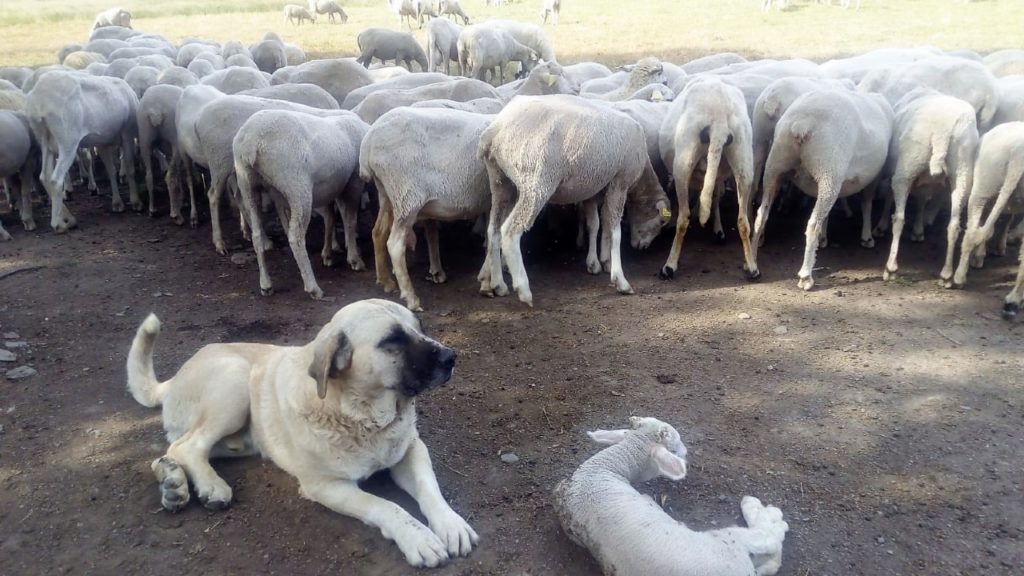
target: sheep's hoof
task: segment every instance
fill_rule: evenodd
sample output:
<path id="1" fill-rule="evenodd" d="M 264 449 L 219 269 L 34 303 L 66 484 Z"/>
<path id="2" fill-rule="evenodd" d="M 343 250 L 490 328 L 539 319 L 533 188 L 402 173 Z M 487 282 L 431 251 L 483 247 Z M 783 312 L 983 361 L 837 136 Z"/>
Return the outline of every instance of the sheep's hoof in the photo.
<path id="1" fill-rule="evenodd" d="M 955 287 L 953 282 L 952 277 L 940 276 L 938 283 L 940 287 L 947 289 L 951 289 Z"/>
<path id="2" fill-rule="evenodd" d="M 31 220 L 27 220 L 23 221 L 23 227 L 25 231 L 33 231 L 35 230 L 37 226 L 35 222 L 36 221 L 29 219 Z"/>
<path id="3" fill-rule="evenodd" d="M 12 238 L 10 234 L 4 230 L 0 228 L 0 241 L 8 241 L 12 240 Z"/>
<path id="4" fill-rule="evenodd" d="M 336 301 L 336 297 L 330 296 L 324 296 L 321 291 L 319 297 L 313 293 L 309 293 L 313 299 L 313 300 L 323 302 L 332 303 Z"/>
<path id="5" fill-rule="evenodd" d="M 447 279 L 445 271 L 438 271 L 436 272 L 431 272 L 427 275 L 426 280 L 435 284 L 441 284 L 445 283 Z M 409 308 L 412 309 L 412 307 Z"/>
<path id="6" fill-rule="evenodd" d="M 1002 317 L 1006 320 L 1014 320 L 1019 313 L 1020 307 L 1018 303 L 1005 302 L 1002 311 Z"/>
<path id="7" fill-rule="evenodd" d="M 194 217 L 190 218 L 190 224 L 191 228 L 196 229 L 199 227 L 199 221 L 197 217 Z"/>
<path id="8" fill-rule="evenodd" d="M 223 256 L 227 256 L 228 252 L 226 248 L 223 244 L 216 244 L 215 246 L 215 250 L 219 255 Z"/>
<path id="9" fill-rule="evenodd" d="M 272 286 L 268 287 L 261 287 L 260 290 L 262 296 L 270 296 L 274 294 L 274 290 Z"/>
<path id="10" fill-rule="evenodd" d="M 883 280 L 886 281 L 893 280 L 896 278 L 896 274 L 897 270 L 895 269 L 891 270 L 887 268 L 883 270 Z"/>
<path id="11" fill-rule="evenodd" d="M 625 288 L 618 287 L 616 288 L 619 294 L 626 295 L 634 295 L 635 291 L 632 287 L 627 285 Z"/>
<path id="12" fill-rule="evenodd" d="M 587 272 L 594 275 L 602 273 L 602 264 L 598 261 L 587 261 Z"/>
<path id="13" fill-rule="evenodd" d="M 882 228 L 877 227 L 872 230 L 872 235 L 876 238 L 881 238 L 885 236 L 887 232 L 887 230 Z"/>
<path id="14" fill-rule="evenodd" d="M 328 268 L 333 267 L 335 263 L 333 257 L 329 256 L 323 256 L 322 259 L 323 266 Z"/>
<path id="15" fill-rule="evenodd" d="M 125 210 L 125 205 L 121 202 L 116 202 L 112 204 L 112 211 L 115 213 L 123 213 Z"/>
<path id="16" fill-rule="evenodd" d="M 713 243 L 719 245 L 726 245 L 727 241 L 724 231 L 716 231 L 714 234 L 714 238 Z"/>
<path id="17" fill-rule="evenodd" d="M 348 263 L 353 271 L 362 271 L 366 269 L 366 267 L 362 260 L 349 260 Z"/>
<path id="18" fill-rule="evenodd" d="M 861 239 L 860 243 L 862 247 L 867 249 L 871 249 L 875 247 L 875 242 L 873 237 L 868 239 Z"/>
<path id="19" fill-rule="evenodd" d="M 805 277 L 800 277 L 798 281 L 798 287 L 805 291 L 811 290 L 814 284 L 813 277 L 809 276 Z"/>
<path id="20" fill-rule="evenodd" d="M 185 222 L 184 218 L 180 214 L 178 215 L 172 216 L 171 219 L 174 224 L 178 226 L 182 226 Z"/>
<path id="21" fill-rule="evenodd" d="M 925 237 L 924 233 L 911 233 L 910 237 L 910 241 L 916 243 L 921 243 L 925 241 Z"/>
<path id="22" fill-rule="evenodd" d="M 824 249 L 828 247 L 828 239 L 826 238 L 820 238 L 818 242 L 818 248 L 820 249 Z"/>
<path id="23" fill-rule="evenodd" d="M 148 213 L 149 217 L 153 219 L 157 218 L 159 216 L 159 212 L 155 210 L 149 210 Z"/>
<path id="24" fill-rule="evenodd" d="M 663 280 L 668 280 L 673 278 L 675 273 L 675 269 L 669 266 L 665 266 L 659 271 L 658 276 Z"/>
<path id="25" fill-rule="evenodd" d="M 745 275 L 747 280 L 752 282 L 757 281 L 761 279 L 761 274 L 759 270 L 760 269 L 756 269 L 752 271 L 748 270 L 745 270 Z"/>
<path id="26" fill-rule="evenodd" d="M 145 206 L 144 205 L 141 201 L 136 200 L 131 202 L 131 207 L 133 211 L 138 212 L 142 212 Z"/>

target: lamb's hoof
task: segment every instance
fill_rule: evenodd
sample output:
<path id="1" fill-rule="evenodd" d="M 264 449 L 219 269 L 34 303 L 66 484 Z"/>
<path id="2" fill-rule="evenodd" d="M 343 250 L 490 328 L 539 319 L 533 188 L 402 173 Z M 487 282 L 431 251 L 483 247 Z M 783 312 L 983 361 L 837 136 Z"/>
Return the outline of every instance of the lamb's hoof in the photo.
<path id="1" fill-rule="evenodd" d="M 594 275 L 602 273 L 602 267 L 600 261 L 587 261 L 587 272 Z"/>
<path id="2" fill-rule="evenodd" d="M 813 277 L 809 276 L 805 277 L 800 277 L 798 281 L 798 287 L 805 291 L 811 290 L 814 284 Z"/>
<path id="3" fill-rule="evenodd" d="M 32 231 L 36 230 L 37 226 L 34 220 L 26 220 L 22 222 L 25 231 Z"/>
<path id="4" fill-rule="evenodd" d="M 117 202 L 113 203 L 111 208 L 114 213 L 123 213 L 125 210 L 125 205 L 121 202 Z"/>
<path id="5" fill-rule="evenodd" d="M 185 219 L 180 215 L 176 215 L 171 217 L 172 222 L 177 226 L 181 226 L 185 223 Z"/>
<path id="6" fill-rule="evenodd" d="M 262 296 L 272 296 L 274 293 L 274 289 L 271 285 L 270 287 L 261 287 L 260 290 Z"/>
<path id="7" fill-rule="evenodd" d="M 322 257 L 322 262 L 324 266 L 324 267 L 329 268 L 333 267 L 335 264 L 334 258 L 329 256 L 326 256 Z"/>
<path id="8" fill-rule="evenodd" d="M 745 275 L 747 280 L 752 282 L 757 281 L 761 279 L 761 274 L 759 270 L 760 269 L 756 269 L 752 271 L 748 270 L 745 270 Z"/>
<path id="9" fill-rule="evenodd" d="M 1019 313 L 1020 309 L 1020 305 L 1016 303 L 1006 302 L 1003 307 L 1002 312 L 1002 317 L 1006 320 L 1014 320 Z"/>
<path id="10" fill-rule="evenodd" d="M 324 299 L 323 290 L 316 288 L 311 290 L 307 290 L 307 294 L 314 300 L 319 300 Z"/>
<path id="11" fill-rule="evenodd" d="M 226 256 L 228 255 L 228 251 L 224 245 L 220 244 L 221 245 L 215 245 L 215 250 L 218 254 L 222 256 Z"/>
<path id="12" fill-rule="evenodd" d="M 860 243 L 862 247 L 867 249 L 871 249 L 875 247 L 875 242 L 873 237 L 868 239 L 861 239 Z"/>
<path id="13" fill-rule="evenodd" d="M 366 269 L 365 264 L 360 260 L 349 260 L 348 263 L 353 271 L 362 271 Z"/>
<path id="14" fill-rule="evenodd" d="M 164 456 L 153 462 L 151 467 L 160 485 L 162 507 L 172 512 L 178 512 L 188 504 L 190 497 L 187 478 L 183 469 L 171 458 Z"/>
<path id="15" fill-rule="evenodd" d="M 61 223 L 56 226 L 52 228 L 55 234 L 64 234 L 71 228 L 65 223 Z"/>
<path id="16" fill-rule="evenodd" d="M 159 212 L 155 210 L 150 210 L 149 209 L 148 214 L 151 219 L 155 219 L 159 216 Z"/>
<path id="17" fill-rule="evenodd" d="M 131 201 L 130 204 L 133 211 L 138 212 L 142 212 L 145 206 L 144 205 L 141 201 Z M 151 210 L 151 214 L 152 216 L 152 212 Z"/>
<path id="18" fill-rule="evenodd" d="M 887 268 L 883 270 L 883 281 L 887 281 L 895 279 L 897 270 L 895 269 L 891 270 Z"/>
<path id="19" fill-rule="evenodd" d="M 910 237 L 910 241 L 916 243 L 921 243 L 925 241 L 925 234 L 923 233 L 919 234 L 915 233 L 911 233 Z"/>
<path id="20" fill-rule="evenodd" d="M 631 295 L 635 294 L 635 290 L 630 286 L 627 285 L 626 287 L 622 288 L 623 287 L 618 287 L 616 288 L 619 294 L 626 295 Z"/>
<path id="21" fill-rule="evenodd" d="M 713 243 L 717 245 L 726 245 L 727 241 L 724 231 L 719 231 L 714 233 Z"/>
<path id="22" fill-rule="evenodd" d="M 665 266 L 659 271 L 658 276 L 663 280 L 668 280 L 673 278 L 675 273 L 675 269 L 669 266 Z"/>

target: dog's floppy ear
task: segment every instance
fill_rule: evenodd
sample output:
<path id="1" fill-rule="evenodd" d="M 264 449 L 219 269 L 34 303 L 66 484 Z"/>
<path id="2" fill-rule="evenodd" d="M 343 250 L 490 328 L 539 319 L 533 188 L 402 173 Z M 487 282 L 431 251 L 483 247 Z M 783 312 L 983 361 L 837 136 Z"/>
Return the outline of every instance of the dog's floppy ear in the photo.
<path id="1" fill-rule="evenodd" d="M 352 354 L 352 347 L 350 342 L 343 330 L 340 329 L 329 334 L 316 345 L 312 362 L 309 368 L 309 375 L 316 381 L 318 398 L 324 399 L 327 391 L 327 380 L 332 377 L 336 377 L 338 373 L 346 369 L 350 365 Z"/>

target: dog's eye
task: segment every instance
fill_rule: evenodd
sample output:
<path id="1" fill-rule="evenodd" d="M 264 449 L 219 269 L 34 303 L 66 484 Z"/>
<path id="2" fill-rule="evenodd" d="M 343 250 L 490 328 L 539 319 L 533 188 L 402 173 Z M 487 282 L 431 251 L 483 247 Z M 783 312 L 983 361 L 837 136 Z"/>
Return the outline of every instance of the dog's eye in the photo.
<path id="1" fill-rule="evenodd" d="M 405 332 L 399 329 L 394 329 L 387 336 L 378 343 L 378 348 L 391 353 L 399 352 L 408 346 L 409 342 L 409 337 Z"/>

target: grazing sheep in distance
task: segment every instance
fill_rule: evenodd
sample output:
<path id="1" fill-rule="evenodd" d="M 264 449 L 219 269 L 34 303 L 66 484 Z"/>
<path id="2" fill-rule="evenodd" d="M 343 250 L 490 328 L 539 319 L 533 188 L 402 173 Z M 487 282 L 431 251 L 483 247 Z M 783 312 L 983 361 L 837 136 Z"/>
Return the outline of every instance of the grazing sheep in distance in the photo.
<path id="1" fill-rule="evenodd" d="M 643 129 L 637 122 L 604 104 L 565 95 L 516 97 L 502 111 L 480 137 L 479 153 L 487 167 L 492 195 L 492 204 L 488 224 L 488 270 L 481 270 L 481 293 L 502 296 L 508 292 L 501 273 L 502 254 L 512 277 L 513 286 L 522 302 L 532 306 L 532 297 L 519 246 L 520 237 L 532 227 L 537 216 L 546 204 L 571 204 L 584 203 L 590 235 L 587 268 L 590 273 L 600 274 L 603 262 L 610 260 L 611 279 L 619 293 L 630 294 L 634 291 L 624 277 L 620 257 L 621 219 L 628 199 L 632 241 L 639 248 L 646 248 L 670 218 L 669 201 L 657 180 L 647 156 Z M 602 190 L 601 227 L 610 235 L 601 244 L 601 258 L 597 256 L 598 204 Z"/>
<path id="2" fill-rule="evenodd" d="M 979 136 L 974 109 L 965 101 L 925 88 L 920 88 L 907 94 L 894 108 L 894 125 L 884 176 L 890 180 L 895 209 L 892 219 L 892 243 L 888 261 L 883 272 L 883 279 L 887 280 L 898 271 L 897 258 L 908 198 L 916 186 L 923 189 L 917 193 L 924 196 L 910 240 L 920 242 L 924 240 L 924 208 L 928 197 L 937 187 L 943 190 L 952 188 L 950 221 L 947 231 L 948 242 L 945 261 L 941 277 L 948 280 L 953 272 L 953 260 L 960 229 L 961 213 L 972 184 L 975 159 L 979 143 Z"/>
<path id="3" fill-rule="evenodd" d="M 284 19 L 286 23 L 301 25 L 304 20 L 307 20 L 311 23 L 315 23 L 315 16 L 308 10 L 305 7 L 293 4 L 284 5 Z"/>
<path id="4" fill-rule="evenodd" d="M 606 447 L 583 463 L 569 479 L 559 482 L 553 490 L 553 505 L 563 528 L 572 541 L 590 551 L 607 576 L 773 576 L 780 570 L 783 543 L 788 527 L 779 508 L 763 505 L 757 498 L 745 496 L 740 507 L 748 527 L 734 527 L 698 532 L 673 519 L 650 497 L 636 491 L 631 484 L 661 477 L 676 481 L 685 477 L 687 451 L 674 427 L 655 418 L 630 417 L 631 429 L 587 432 L 593 441 Z"/>
<path id="5" fill-rule="evenodd" d="M 465 28 L 459 36 L 457 47 L 461 70 L 466 74 L 479 80 L 486 80 L 487 72 L 497 70 L 492 75 L 491 82 L 499 85 L 505 83 L 504 77 L 505 67 L 511 62 L 519 62 L 522 74 L 529 72 L 539 59 L 538 53 L 529 47 L 521 43 L 509 32 L 503 28 L 492 26 L 488 24 L 475 25 Z"/>
<path id="6" fill-rule="evenodd" d="M 360 56 L 355 60 L 367 68 L 375 57 L 385 64 L 387 60 L 402 61 L 410 71 L 413 60 L 419 64 L 421 71 L 426 72 L 428 67 L 426 54 L 412 35 L 404 32 L 398 32 L 382 28 L 370 28 L 361 32 L 357 37 L 357 44 L 360 50 Z"/>
<path id="7" fill-rule="evenodd" d="M 348 16 L 339 3 L 334 0 L 309 0 L 309 11 L 321 15 L 328 15 L 329 22 L 333 23 L 336 15 L 342 23 L 347 23 Z"/>
<path id="8" fill-rule="evenodd" d="M 439 13 L 443 15 L 453 16 L 457 18 L 460 17 L 463 19 L 463 25 L 468 25 L 470 19 L 461 6 L 459 0 L 440 0 L 439 5 Z"/>
<path id="9" fill-rule="evenodd" d="M 312 212 L 317 211 L 325 221 L 325 235 L 322 257 L 324 266 L 333 266 L 334 224 L 333 204 L 340 199 L 339 205 L 354 208 L 346 215 L 353 220 L 365 186 L 358 176 L 360 145 L 369 127 L 348 111 L 337 111 L 329 117 L 319 117 L 303 113 L 284 110 L 263 110 L 252 115 L 239 129 L 233 140 L 234 168 L 242 201 L 249 217 L 260 275 L 260 288 L 263 295 L 272 295 L 273 289 L 266 265 L 259 191 L 270 192 L 302 277 L 305 291 L 317 300 L 323 297 L 312 270 L 306 248 L 305 238 Z"/>
<path id="10" fill-rule="evenodd" d="M 450 66 L 452 59 L 459 63 L 458 50 L 458 40 L 463 28 L 448 20 L 438 18 L 430 21 L 426 26 L 426 48 L 429 72 L 436 72 L 442 62 L 447 74 L 451 74 Z"/>
<path id="11" fill-rule="evenodd" d="M 803 95 L 794 102 L 778 122 L 765 168 L 763 198 L 757 212 L 753 238 L 749 241 L 752 257 L 745 265 L 750 279 L 759 277 L 756 254 L 770 211 L 784 178 L 792 172 L 795 185 L 817 197 L 807 225 L 803 265 L 798 273 L 800 289 L 809 290 L 814 286 L 813 274 L 816 252 L 823 240 L 829 212 L 839 198 L 864 191 L 861 242 L 863 246 L 873 246 L 870 214 L 873 196 L 886 159 L 892 132 L 893 114 L 891 107 L 882 95 L 824 88 Z"/>
<path id="12" fill-rule="evenodd" d="M 389 255 L 401 296 L 412 311 L 423 310 L 407 270 L 405 258 L 408 237 L 417 221 L 424 221 L 430 262 L 428 280 L 440 284 L 447 280 L 441 264 L 436 221 L 473 220 L 487 212 L 490 205 L 490 192 L 486 168 L 477 154 L 479 137 L 494 117 L 455 110 L 398 108 L 383 115 L 370 129 L 363 141 L 360 153 L 360 177 L 367 182 L 374 182 L 379 195 L 380 207 L 373 231 L 374 256 L 377 281 L 387 293 L 395 290 L 395 282 L 388 270 Z M 444 146 L 423 149 L 422 142 L 444 142 Z"/>
<path id="13" fill-rule="evenodd" d="M 553 24 L 557 26 L 559 17 L 561 0 L 544 0 L 542 14 L 542 22 L 546 25 L 549 15 L 553 17 Z"/>
<path id="14" fill-rule="evenodd" d="M 99 28 L 116 26 L 131 29 L 132 13 L 119 7 L 115 7 L 99 13 L 96 17 L 92 29 L 94 30 Z"/>

